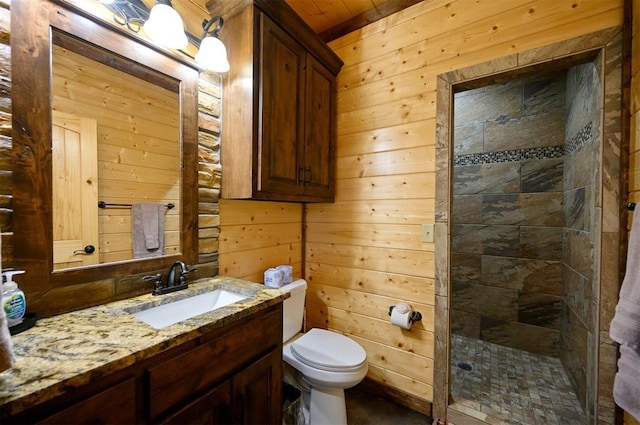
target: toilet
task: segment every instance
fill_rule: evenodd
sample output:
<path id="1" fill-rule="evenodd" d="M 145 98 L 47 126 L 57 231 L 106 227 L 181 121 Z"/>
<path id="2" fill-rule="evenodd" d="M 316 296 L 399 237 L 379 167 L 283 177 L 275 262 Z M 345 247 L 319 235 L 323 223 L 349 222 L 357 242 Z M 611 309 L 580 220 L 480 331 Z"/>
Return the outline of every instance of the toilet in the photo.
<path id="1" fill-rule="evenodd" d="M 280 288 L 290 292 L 290 297 L 283 302 L 283 360 L 290 368 L 285 367 L 285 378 L 295 385 L 302 389 L 305 421 L 310 425 L 347 425 L 347 420 L 344 390 L 356 385 L 364 379 L 368 368 L 365 351 L 358 343 L 343 335 L 323 329 L 314 328 L 305 333 L 301 333 L 307 284 L 304 280 L 300 279 Z"/>

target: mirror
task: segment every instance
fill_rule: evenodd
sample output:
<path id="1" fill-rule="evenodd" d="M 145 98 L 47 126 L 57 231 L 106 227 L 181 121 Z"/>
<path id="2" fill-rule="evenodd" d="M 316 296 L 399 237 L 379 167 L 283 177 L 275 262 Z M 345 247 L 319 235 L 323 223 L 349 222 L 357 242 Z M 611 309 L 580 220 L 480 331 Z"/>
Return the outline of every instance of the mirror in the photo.
<path id="1" fill-rule="evenodd" d="M 16 267 L 25 268 L 31 276 L 30 281 L 71 284 L 160 269 L 168 266 L 179 259 L 189 263 L 197 262 L 197 94 L 198 70 L 189 63 L 121 30 L 94 19 L 74 7 L 43 0 L 18 3 L 12 12 L 17 21 L 28 21 L 46 9 L 49 25 L 18 25 L 12 34 L 14 201 L 14 250 Z M 149 234 L 149 222 L 155 226 L 156 235 L 143 252 L 136 248 Z M 152 218 L 140 225 L 140 213 Z M 153 206 L 152 210 L 141 209 L 141 202 Z"/>
<path id="2" fill-rule="evenodd" d="M 172 80 L 167 88 L 92 59 L 100 55 L 100 50 L 84 48 L 82 54 L 75 53 L 76 41 L 54 30 L 52 51 L 52 159 L 54 270 L 180 252 L 179 216 L 180 210 L 180 106 L 177 85 Z M 141 201 L 152 204 L 149 211 L 142 211 Z M 150 234 L 148 250 L 144 239 L 146 234 Z"/>

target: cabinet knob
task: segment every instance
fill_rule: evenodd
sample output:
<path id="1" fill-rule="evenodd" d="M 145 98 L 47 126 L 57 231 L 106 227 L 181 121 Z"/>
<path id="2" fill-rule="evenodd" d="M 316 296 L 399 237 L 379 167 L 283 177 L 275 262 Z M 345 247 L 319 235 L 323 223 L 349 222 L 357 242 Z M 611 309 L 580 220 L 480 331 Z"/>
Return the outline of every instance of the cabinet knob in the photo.
<path id="1" fill-rule="evenodd" d="M 306 167 L 305 170 L 305 174 L 304 183 L 306 184 L 310 184 L 311 182 L 311 176 L 312 176 L 310 167 Z"/>
<path id="2" fill-rule="evenodd" d="M 304 176 L 305 170 L 306 169 L 302 166 L 298 166 L 297 172 L 296 175 L 296 185 L 303 184 L 304 184 L 304 180 L 305 174 Z"/>
<path id="3" fill-rule="evenodd" d="M 296 177 L 296 184 L 307 184 L 311 183 L 311 168 L 309 167 L 300 166 L 299 165 L 298 170 Z"/>

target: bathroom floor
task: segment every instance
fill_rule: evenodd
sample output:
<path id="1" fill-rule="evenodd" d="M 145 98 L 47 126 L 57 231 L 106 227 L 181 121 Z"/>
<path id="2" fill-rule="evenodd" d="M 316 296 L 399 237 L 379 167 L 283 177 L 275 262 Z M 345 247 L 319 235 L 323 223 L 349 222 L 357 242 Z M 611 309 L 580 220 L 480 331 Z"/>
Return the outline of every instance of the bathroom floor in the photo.
<path id="1" fill-rule="evenodd" d="M 559 359 L 539 355 L 458 335 L 452 335 L 451 382 L 452 397 L 456 402 L 501 420 L 506 424 L 549 425 L 581 425 L 585 423 L 583 410 L 562 367 Z"/>
<path id="2" fill-rule="evenodd" d="M 403 406 L 397 404 L 382 397 L 363 390 L 357 386 L 345 391 L 345 395 L 348 421 L 348 425 L 432 425 L 432 420 L 430 417 Z"/>

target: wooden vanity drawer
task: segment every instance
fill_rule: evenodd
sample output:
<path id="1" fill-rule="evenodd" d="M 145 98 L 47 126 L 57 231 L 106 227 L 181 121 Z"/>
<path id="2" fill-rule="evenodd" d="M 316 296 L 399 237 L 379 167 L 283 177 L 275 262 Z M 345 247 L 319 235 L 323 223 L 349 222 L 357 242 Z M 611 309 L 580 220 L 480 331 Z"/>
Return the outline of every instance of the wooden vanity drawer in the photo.
<path id="1" fill-rule="evenodd" d="M 123 382 L 94 395 L 55 414 L 50 416 L 39 422 L 43 424 L 95 424 L 122 423 L 124 424 L 135 423 L 136 419 L 136 392 L 135 379 L 129 379 Z"/>
<path id="2" fill-rule="evenodd" d="M 201 394 L 226 379 L 265 352 L 281 345 L 282 333 L 282 313 L 281 304 L 275 309 L 271 309 L 258 317 L 226 332 L 222 329 L 221 335 L 186 352 L 147 369 L 149 391 L 149 418 L 153 421 L 176 407 Z"/>

